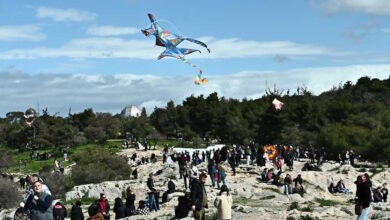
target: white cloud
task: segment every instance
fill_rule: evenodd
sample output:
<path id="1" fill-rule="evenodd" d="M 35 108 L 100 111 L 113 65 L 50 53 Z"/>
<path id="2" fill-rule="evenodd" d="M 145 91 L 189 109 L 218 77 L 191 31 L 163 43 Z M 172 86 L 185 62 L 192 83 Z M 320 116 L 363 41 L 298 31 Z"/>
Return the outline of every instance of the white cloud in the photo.
<path id="1" fill-rule="evenodd" d="M 0 26 L 0 41 L 38 41 L 46 39 L 46 35 L 45 34 L 41 32 L 40 27 L 36 25 L 22 25 L 18 26 Z"/>
<path id="2" fill-rule="evenodd" d="M 129 27 L 109 26 L 93 26 L 89 28 L 88 27 L 87 34 L 90 35 L 103 37 L 106 36 L 113 36 L 128 35 L 133 34 L 140 33 L 140 29 L 138 28 L 133 27 Z"/>
<path id="3" fill-rule="evenodd" d="M 390 14 L 390 0 L 321 0 L 319 5 L 322 10 L 328 14 L 333 14 L 341 12 L 349 12 L 360 13 L 368 15 L 389 16 Z"/>
<path id="4" fill-rule="evenodd" d="M 62 9 L 46 7 L 38 7 L 36 14 L 37 18 L 49 18 L 55 21 L 60 22 L 67 22 L 65 21 L 77 22 L 92 21 L 98 16 L 94 13 L 86 11 L 82 11 L 75 9 L 71 8 L 67 9 Z"/>
<path id="5" fill-rule="evenodd" d="M 361 65 L 332 67 L 293 69 L 279 72 L 271 71 L 249 71 L 226 75 L 208 75 L 209 83 L 202 86 L 193 85 L 193 76 L 182 76 L 170 77 L 151 75 L 123 74 L 117 75 L 46 74 L 32 75 L 12 70 L 0 71 L 0 93 L 3 99 L 0 103 L 1 115 L 14 110 L 23 111 L 39 102 L 41 107 L 48 107 L 49 111 L 53 113 L 58 111 L 65 116 L 70 106 L 75 113 L 87 108 L 92 107 L 96 111 L 119 113 L 123 107 L 129 104 L 146 107 L 149 113 L 156 106 L 165 106 L 168 101 L 172 100 L 180 104 L 184 99 L 192 94 L 196 96 L 202 94 L 207 95 L 213 92 L 217 92 L 221 96 L 240 99 L 245 97 L 254 99 L 261 97 L 264 93 L 266 81 L 271 88 L 275 84 L 278 89 L 295 91 L 298 86 L 306 85 L 309 90 L 317 94 L 330 89 L 341 82 L 350 81 L 354 82 L 362 76 L 368 76 L 384 79 L 389 77 L 390 64 L 384 65 Z"/>
<path id="6" fill-rule="evenodd" d="M 93 38 L 75 39 L 58 48 L 43 47 L 23 49 L 16 49 L 0 52 L 0 59 L 25 59 L 57 57 L 82 58 L 128 58 L 151 59 L 156 59 L 164 49 L 161 47 L 154 46 L 154 41 L 148 40 L 127 40 L 120 38 L 101 38 L 97 37 Z M 240 58 L 266 56 L 274 57 L 275 55 L 293 57 L 330 56 L 342 56 L 351 55 L 351 53 L 340 51 L 330 48 L 315 46 L 304 44 L 300 44 L 288 41 L 269 41 L 265 42 L 253 41 L 248 41 L 236 39 L 220 39 L 220 40 L 208 38 L 210 40 L 207 43 L 212 52 L 210 54 L 206 52 L 199 54 L 192 54 L 188 56 L 192 59 L 200 58 L 207 59 Z M 187 42 L 179 47 L 197 48 L 199 46 Z"/>

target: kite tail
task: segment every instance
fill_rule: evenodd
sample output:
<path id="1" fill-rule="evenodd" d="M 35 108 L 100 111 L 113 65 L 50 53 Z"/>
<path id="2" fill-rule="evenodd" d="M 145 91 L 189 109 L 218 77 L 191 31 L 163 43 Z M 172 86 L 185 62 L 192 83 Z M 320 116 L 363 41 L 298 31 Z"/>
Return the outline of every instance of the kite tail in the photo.
<path id="1" fill-rule="evenodd" d="M 199 69 L 199 75 L 198 73 L 194 81 L 194 83 L 197 85 L 202 85 L 208 82 L 208 79 L 204 78 L 202 78 L 202 73 L 203 73 L 202 69 L 198 67 L 194 64 L 190 63 L 189 61 L 184 58 L 181 58 L 181 59 L 183 62 L 188 64 L 195 68 Z"/>

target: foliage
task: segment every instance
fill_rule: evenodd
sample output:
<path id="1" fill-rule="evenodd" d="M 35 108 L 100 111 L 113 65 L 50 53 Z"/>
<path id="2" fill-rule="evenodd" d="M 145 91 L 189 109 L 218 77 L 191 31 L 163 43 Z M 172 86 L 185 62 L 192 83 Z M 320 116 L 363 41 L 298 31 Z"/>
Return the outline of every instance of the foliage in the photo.
<path id="1" fill-rule="evenodd" d="M 127 164 L 127 160 L 123 157 L 118 156 L 110 154 L 109 151 L 102 147 L 98 147 L 96 148 L 83 150 L 74 154 L 74 160 L 76 164 L 72 169 L 72 173 L 71 177 L 75 185 L 78 185 L 90 183 L 99 183 L 105 181 L 122 180 L 129 179 L 131 172 L 130 166 Z"/>
<path id="2" fill-rule="evenodd" d="M 74 185 L 70 176 L 64 175 L 62 173 L 58 172 L 52 172 L 52 168 L 48 169 L 43 168 L 39 174 L 44 180 L 45 182 L 48 186 L 51 191 L 52 195 L 54 199 L 61 199 L 65 198 L 65 193 L 73 188 Z"/>
<path id="3" fill-rule="evenodd" d="M 265 94 L 258 99 L 250 100 L 245 98 L 241 100 L 219 97 L 217 93 L 212 93 L 207 96 L 201 95 L 197 97 L 192 95 L 179 104 L 169 101 L 165 107 L 157 108 L 148 117 L 144 109 L 140 117 L 124 117 L 107 113 L 96 113 L 91 108 L 79 113 L 71 114 L 67 117 L 63 118 L 56 115 L 50 115 L 47 109 L 36 120 L 33 127 L 26 126 L 23 116 L 23 112 L 10 112 L 6 114 L 6 118 L 0 118 L 0 144 L 12 148 L 24 148 L 28 142 L 32 141 L 35 147 L 54 147 L 75 146 L 87 143 L 98 143 L 102 144 L 109 139 L 131 136 L 140 141 L 151 142 L 155 147 L 162 138 L 169 139 L 183 140 L 198 145 L 200 139 L 204 143 L 208 143 L 212 140 L 216 139 L 226 144 L 246 145 L 250 140 L 259 145 L 270 144 L 289 144 L 304 147 L 312 145 L 317 150 L 326 151 L 326 159 L 337 159 L 339 154 L 345 154 L 345 150 L 352 150 L 363 159 L 378 162 L 390 162 L 390 78 L 383 80 L 362 77 L 354 84 L 349 81 L 333 88 L 317 96 L 313 95 L 305 86 L 298 87 L 295 92 L 266 89 Z M 281 111 L 276 111 L 271 103 L 275 97 L 286 103 Z M 33 139 L 34 127 L 37 136 Z"/>
<path id="4" fill-rule="evenodd" d="M 316 198 L 315 200 L 321 207 L 326 206 L 335 206 L 340 204 L 340 203 L 336 201 L 323 199 L 319 198 Z"/>
<path id="5" fill-rule="evenodd" d="M 18 192 L 16 185 L 11 181 L 5 178 L 1 177 L 0 178 L 0 210 L 5 209 L 12 208 L 17 206 L 21 198 L 21 196 Z"/>

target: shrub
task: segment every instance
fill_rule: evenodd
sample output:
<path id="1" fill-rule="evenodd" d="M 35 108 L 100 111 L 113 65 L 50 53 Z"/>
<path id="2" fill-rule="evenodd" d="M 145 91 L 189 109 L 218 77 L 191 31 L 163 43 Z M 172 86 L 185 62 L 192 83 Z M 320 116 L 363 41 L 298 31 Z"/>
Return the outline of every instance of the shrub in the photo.
<path id="1" fill-rule="evenodd" d="M 288 210 L 292 210 L 297 209 L 298 210 L 299 209 L 299 205 L 298 202 L 292 202 L 289 207 Z"/>
<path id="2" fill-rule="evenodd" d="M 107 150 L 102 147 L 98 147 L 91 150 L 84 150 L 77 152 L 74 156 L 74 160 L 76 163 L 72 170 L 72 175 L 71 175 L 73 182 L 77 185 L 92 183 L 99 183 L 104 181 L 108 181 L 121 180 L 129 179 L 131 173 L 131 169 L 127 162 L 125 158 L 115 155 L 110 154 Z"/>
<path id="3" fill-rule="evenodd" d="M 40 171 L 40 175 L 43 179 L 45 183 L 49 188 L 51 192 L 54 199 L 61 199 L 65 198 L 65 193 L 73 188 L 74 185 L 72 179 L 67 175 L 63 175 L 62 173 L 56 172 L 51 172 L 52 168 L 49 172 L 44 168 Z"/>
<path id="4" fill-rule="evenodd" d="M 14 161 L 13 161 L 12 157 L 12 153 L 10 153 L 2 149 L 0 149 L 0 173 L 1 173 L 5 170 L 13 166 Z"/>
<path id="5" fill-rule="evenodd" d="M 16 207 L 21 200 L 22 199 L 20 194 L 18 192 L 17 187 L 14 183 L 7 179 L 2 177 L 0 177 L 0 210 L 5 209 Z"/>

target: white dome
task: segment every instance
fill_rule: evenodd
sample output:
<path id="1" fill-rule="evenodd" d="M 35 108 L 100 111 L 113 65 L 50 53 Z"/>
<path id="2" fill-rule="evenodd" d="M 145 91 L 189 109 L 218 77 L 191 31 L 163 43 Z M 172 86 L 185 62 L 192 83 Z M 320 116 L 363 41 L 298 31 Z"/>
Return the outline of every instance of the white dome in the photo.
<path id="1" fill-rule="evenodd" d="M 139 117 L 141 114 L 141 110 L 137 107 L 132 105 L 128 105 L 130 106 L 126 106 L 122 111 L 121 114 L 125 117 Z"/>

